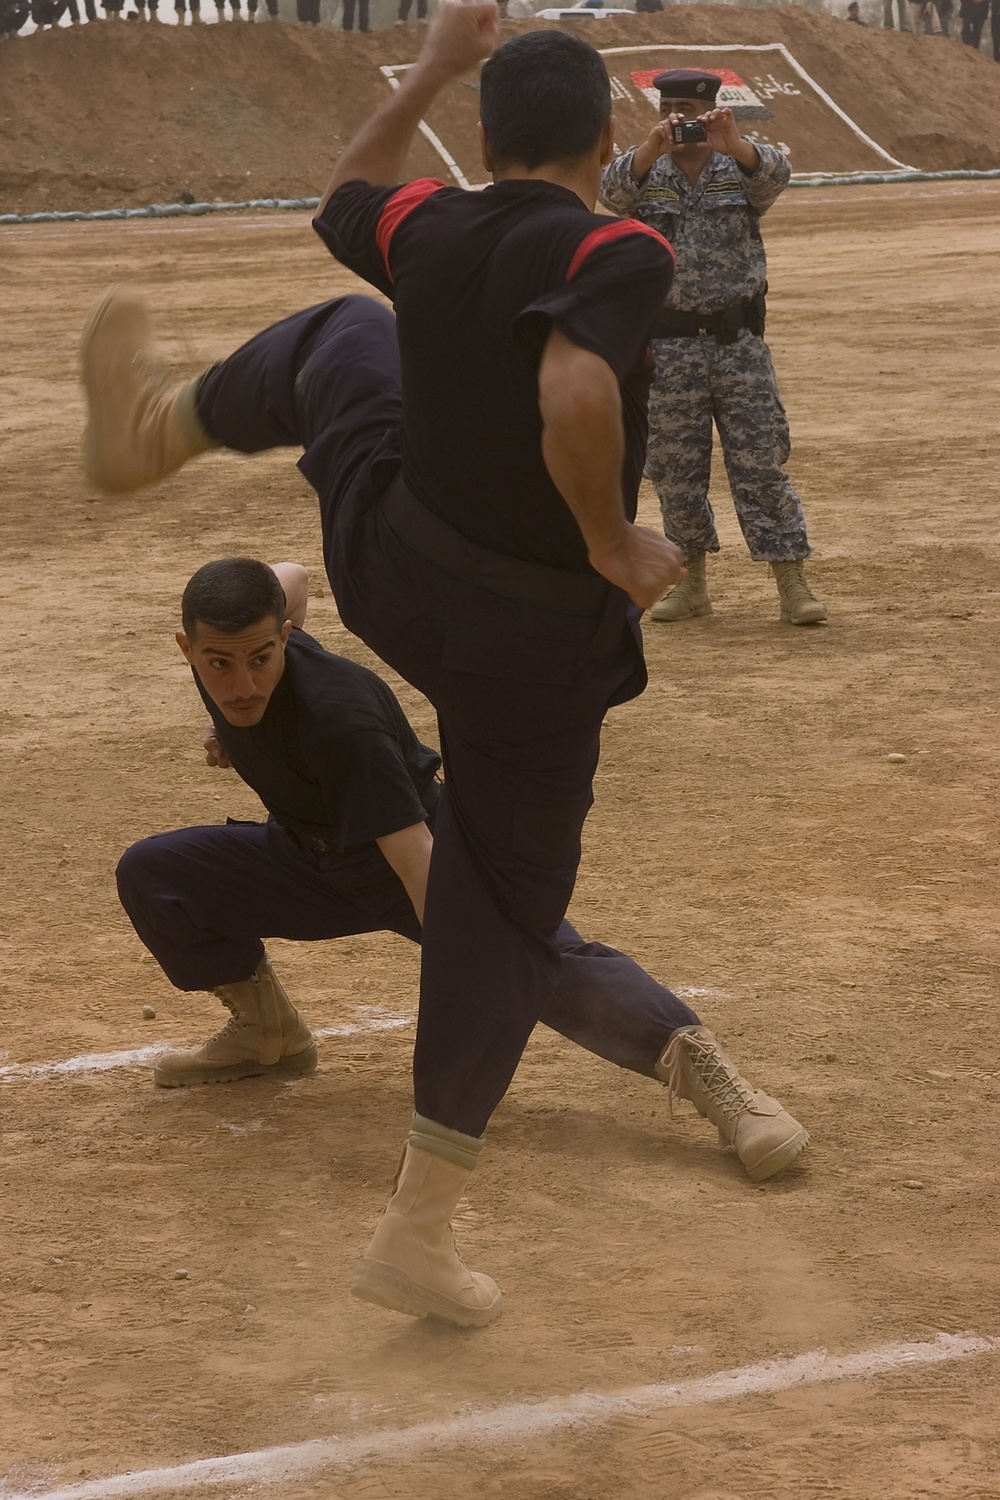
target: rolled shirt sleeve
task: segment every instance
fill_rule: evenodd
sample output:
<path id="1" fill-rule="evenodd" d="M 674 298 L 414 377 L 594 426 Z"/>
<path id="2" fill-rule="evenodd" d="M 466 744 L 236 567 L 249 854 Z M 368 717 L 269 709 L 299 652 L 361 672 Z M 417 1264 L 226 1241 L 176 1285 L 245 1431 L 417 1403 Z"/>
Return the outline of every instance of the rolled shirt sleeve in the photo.
<path id="1" fill-rule="evenodd" d="M 787 186 L 791 175 L 791 167 L 787 156 L 776 147 L 753 142 L 760 158 L 759 165 L 753 173 L 743 173 L 748 202 L 758 215 L 763 215 L 773 204 Z"/>
<path id="2" fill-rule="evenodd" d="M 655 318 L 668 292 L 674 268 L 673 250 L 662 236 L 635 221 L 622 220 L 595 231 L 582 242 L 571 260 L 565 284 L 533 302 L 515 321 L 513 331 L 516 343 L 531 362 L 537 363 L 549 332 L 554 325 L 573 343 L 601 357 L 621 381 L 634 371 L 644 354 Z"/>
<path id="3" fill-rule="evenodd" d="M 428 816 L 399 745 L 390 734 L 371 729 L 357 731 L 326 744 L 321 758 L 314 759 L 313 768 L 321 786 L 328 826 L 336 848 L 342 851 L 356 848 L 426 820 Z"/>
<path id="4" fill-rule="evenodd" d="M 392 255 L 393 242 L 403 224 L 428 198 L 448 190 L 440 180 L 427 178 L 391 187 L 375 186 L 359 180 L 344 183 L 334 191 L 322 212 L 313 219 L 313 227 L 333 257 L 391 299 L 395 291 Z"/>
<path id="5" fill-rule="evenodd" d="M 641 195 L 642 185 L 634 180 L 631 174 L 631 165 L 635 150 L 634 146 L 613 159 L 602 171 L 600 194 L 600 201 L 610 210 L 623 216 L 629 215 L 637 204 Z"/>

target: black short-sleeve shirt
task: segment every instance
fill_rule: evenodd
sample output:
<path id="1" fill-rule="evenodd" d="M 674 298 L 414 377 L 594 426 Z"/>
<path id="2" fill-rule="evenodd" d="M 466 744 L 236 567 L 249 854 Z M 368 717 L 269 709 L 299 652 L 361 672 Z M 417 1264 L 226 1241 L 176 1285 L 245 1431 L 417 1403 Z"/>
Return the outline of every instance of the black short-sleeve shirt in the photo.
<path id="1" fill-rule="evenodd" d="M 505 180 L 478 193 L 447 187 L 435 179 L 422 179 L 400 187 L 375 187 L 357 180 L 338 187 L 313 225 L 335 257 L 394 301 L 403 383 L 403 478 L 420 501 L 472 540 L 504 554 L 575 570 L 589 569 L 582 533 L 543 464 L 537 378 L 539 358 L 551 327 L 606 361 L 620 381 L 626 447 L 622 480 L 628 520 L 634 519 L 647 439 L 646 407 L 652 371 L 649 337 L 673 276 L 673 253 L 661 235 L 634 220 L 612 220 L 590 213 L 572 191 L 542 180 Z"/>
<path id="2" fill-rule="evenodd" d="M 438 799 L 440 757 L 418 741 L 391 689 L 374 672 L 328 652 L 305 632 L 294 628 L 287 641 L 285 670 L 259 724 L 244 728 L 230 724 L 193 675 L 221 742 L 240 778 L 253 788 L 276 820 L 304 838 L 320 838 L 335 852 L 342 853 L 428 819 Z"/>

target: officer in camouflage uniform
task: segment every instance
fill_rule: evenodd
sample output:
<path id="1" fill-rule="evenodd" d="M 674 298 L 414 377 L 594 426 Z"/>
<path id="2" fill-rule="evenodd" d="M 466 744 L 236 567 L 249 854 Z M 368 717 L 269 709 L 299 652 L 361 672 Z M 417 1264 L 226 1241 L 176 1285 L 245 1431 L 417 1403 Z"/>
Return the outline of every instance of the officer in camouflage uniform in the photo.
<path id="1" fill-rule="evenodd" d="M 810 550 L 800 501 L 783 468 L 790 451 L 789 431 L 770 354 L 763 340 L 766 259 L 758 221 L 790 180 L 789 160 L 775 147 L 754 144 L 738 135 L 731 110 L 714 108 L 721 79 L 713 73 L 673 69 L 656 76 L 661 119 L 645 143 L 618 156 L 603 170 L 601 199 L 610 209 L 652 225 L 673 244 L 677 258 L 676 274 L 652 339 L 656 373 L 649 404 L 650 430 L 646 471 L 658 491 L 665 534 L 685 551 L 689 576 L 652 606 L 652 619 L 672 622 L 712 612 L 706 581 L 706 554 L 720 548 L 708 495 L 713 418 L 718 429 L 737 516 L 752 557 L 770 564 L 777 583 L 783 621 L 801 626 L 826 620 L 826 607 L 809 592 L 802 565 Z M 706 141 L 679 145 L 672 140 L 675 123 L 700 119 L 708 132 Z"/>

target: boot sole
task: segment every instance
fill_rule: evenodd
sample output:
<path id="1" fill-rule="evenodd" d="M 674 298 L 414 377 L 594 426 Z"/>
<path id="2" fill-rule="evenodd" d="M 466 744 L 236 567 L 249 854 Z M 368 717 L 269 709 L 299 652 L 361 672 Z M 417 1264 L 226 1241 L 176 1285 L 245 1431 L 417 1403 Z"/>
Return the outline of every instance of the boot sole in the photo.
<path id="1" fill-rule="evenodd" d="M 115 478 L 105 473 L 101 461 L 100 442 L 97 430 L 96 411 L 100 393 L 92 366 L 91 351 L 93 343 L 110 309 L 124 289 L 117 282 L 107 290 L 90 312 L 81 337 L 81 373 L 87 399 L 87 421 L 84 434 L 83 457 L 85 474 L 92 484 L 108 493 L 122 492 L 123 487 L 115 482 Z"/>
<path id="2" fill-rule="evenodd" d="M 114 316 L 119 302 L 136 294 L 123 283 L 116 283 L 107 289 L 88 317 L 81 339 L 81 374 L 87 400 L 87 416 L 83 444 L 83 464 L 85 475 L 94 486 L 109 494 L 130 493 L 156 481 L 160 476 L 137 471 L 124 472 L 120 469 L 109 468 L 104 457 L 104 445 L 99 418 L 102 390 L 93 367 L 93 346 L 109 316 Z M 146 334 L 151 338 L 147 312 L 143 305 L 142 311 L 147 323 Z"/>
<path id="3" fill-rule="evenodd" d="M 713 612 L 711 604 L 687 610 L 682 614 L 659 615 L 653 610 L 649 611 L 651 619 L 658 623 L 676 623 L 684 620 L 705 617 Z"/>
<path id="4" fill-rule="evenodd" d="M 408 1277 L 389 1264 L 363 1258 L 356 1265 L 350 1289 L 351 1294 L 360 1300 L 415 1317 L 425 1317 L 463 1327 L 484 1327 L 496 1320 L 501 1313 L 502 1295 L 499 1291 L 493 1302 L 482 1308 L 471 1308 L 416 1284 Z"/>
<path id="5" fill-rule="evenodd" d="M 828 612 L 824 606 L 821 613 L 811 612 L 809 617 L 792 620 L 789 612 L 782 612 L 780 617 L 782 623 L 788 623 L 797 626 L 801 626 L 816 625 L 826 623 L 828 618 Z"/>
<path id="6" fill-rule="evenodd" d="M 315 1070 L 318 1064 L 318 1054 L 315 1042 L 301 1052 L 282 1058 L 274 1065 L 266 1065 L 251 1059 L 225 1067 L 207 1068 L 183 1074 L 162 1073 L 154 1064 L 153 1075 L 154 1083 L 161 1087 L 172 1088 L 217 1083 L 228 1083 L 251 1077 L 269 1077 L 283 1079 L 305 1076 Z"/>
<path id="7" fill-rule="evenodd" d="M 805 1127 L 801 1127 L 798 1132 L 751 1167 L 746 1167 L 747 1173 L 751 1181 L 758 1182 L 766 1180 L 778 1174 L 793 1162 L 809 1142 L 810 1136 Z"/>

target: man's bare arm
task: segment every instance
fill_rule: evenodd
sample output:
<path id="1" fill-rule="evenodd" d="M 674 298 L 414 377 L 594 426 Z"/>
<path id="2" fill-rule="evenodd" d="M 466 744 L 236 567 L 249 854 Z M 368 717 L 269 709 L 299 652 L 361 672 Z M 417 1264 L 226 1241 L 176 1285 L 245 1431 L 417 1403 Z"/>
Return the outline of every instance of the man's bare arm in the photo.
<path id="1" fill-rule="evenodd" d="M 389 835 L 376 839 L 376 843 L 387 862 L 397 875 L 407 892 L 419 922 L 423 924 L 427 885 L 433 840 L 430 830 L 424 821 Z"/>
<path id="2" fill-rule="evenodd" d="M 391 186 L 404 180 L 405 156 L 423 115 L 444 84 L 468 71 L 490 54 L 499 40 L 496 0 L 476 0 L 466 5 L 445 2 L 436 11 L 417 62 L 402 77 L 399 87 L 352 139 L 338 161 L 317 212 L 321 215 L 334 191 L 346 181 L 360 180 L 373 185 Z"/>
<path id="3" fill-rule="evenodd" d="M 547 339 L 539 369 L 539 402 L 543 425 L 542 453 L 550 475 L 580 527 L 594 569 L 624 591 L 641 607 L 649 608 L 667 588 L 685 576 L 681 552 L 661 534 L 626 521 L 621 482 L 625 446 L 618 380 L 610 366 L 600 357 L 572 343 L 555 328 Z"/>
<path id="4" fill-rule="evenodd" d="M 284 591 L 286 600 L 286 618 L 297 628 L 303 628 L 308 606 L 308 570 L 301 564 L 288 562 L 269 565 L 276 575 Z"/>

